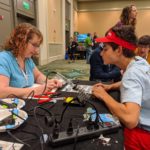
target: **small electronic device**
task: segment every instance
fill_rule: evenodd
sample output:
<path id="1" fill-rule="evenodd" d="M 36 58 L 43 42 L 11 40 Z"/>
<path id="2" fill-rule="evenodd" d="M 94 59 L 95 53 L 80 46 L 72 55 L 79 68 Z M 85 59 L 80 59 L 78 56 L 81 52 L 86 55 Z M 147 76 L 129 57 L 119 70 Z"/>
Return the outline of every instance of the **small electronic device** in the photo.
<path id="1" fill-rule="evenodd" d="M 110 114 L 99 114 L 99 120 L 100 124 L 103 128 L 112 127 L 118 125 L 116 126 L 121 126 L 121 125 L 118 119 L 114 116 Z M 94 121 L 96 116 L 96 114 L 92 114 L 91 117 L 92 117 L 92 121 Z"/>

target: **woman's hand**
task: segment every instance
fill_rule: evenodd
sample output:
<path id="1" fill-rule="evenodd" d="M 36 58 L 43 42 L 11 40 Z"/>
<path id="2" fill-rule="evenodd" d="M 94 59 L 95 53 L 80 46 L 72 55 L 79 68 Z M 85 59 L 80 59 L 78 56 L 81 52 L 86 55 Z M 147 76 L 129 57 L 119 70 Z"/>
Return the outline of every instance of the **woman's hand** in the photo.
<path id="1" fill-rule="evenodd" d="M 48 92 L 49 90 L 49 88 L 47 86 L 45 89 L 45 85 L 47 84 L 39 84 L 38 86 L 34 87 L 33 86 L 34 94 L 35 95 L 40 95 L 44 93 L 42 92 Z"/>
<path id="2" fill-rule="evenodd" d="M 50 79 L 52 80 L 47 80 L 47 85 L 46 83 L 42 84 L 40 84 L 36 87 L 33 87 L 34 93 L 34 95 L 40 95 L 44 92 L 45 93 L 52 90 L 52 89 L 56 88 L 56 89 L 62 86 L 62 82 L 56 79 Z"/>
<path id="3" fill-rule="evenodd" d="M 50 79 L 52 80 L 48 80 L 47 83 L 47 88 L 49 88 L 49 90 L 53 90 L 51 89 L 62 87 L 62 82 L 60 80 L 54 79 Z"/>

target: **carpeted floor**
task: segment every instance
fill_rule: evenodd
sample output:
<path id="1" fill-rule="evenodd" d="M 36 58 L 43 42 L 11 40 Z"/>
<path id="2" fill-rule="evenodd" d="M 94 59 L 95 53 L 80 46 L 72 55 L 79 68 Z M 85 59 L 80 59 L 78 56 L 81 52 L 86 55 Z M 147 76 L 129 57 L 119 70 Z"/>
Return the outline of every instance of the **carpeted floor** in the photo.
<path id="1" fill-rule="evenodd" d="M 90 67 L 88 63 L 87 65 L 85 60 L 77 60 L 73 63 L 68 63 L 68 61 L 66 60 L 56 60 L 58 61 L 54 61 L 46 65 L 42 66 L 38 66 L 39 69 L 46 75 L 50 73 L 50 76 L 48 77 L 52 77 L 54 74 L 51 72 L 58 72 L 65 76 L 66 77 L 70 79 L 85 80 L 89 80 L 89 69 Z"/>

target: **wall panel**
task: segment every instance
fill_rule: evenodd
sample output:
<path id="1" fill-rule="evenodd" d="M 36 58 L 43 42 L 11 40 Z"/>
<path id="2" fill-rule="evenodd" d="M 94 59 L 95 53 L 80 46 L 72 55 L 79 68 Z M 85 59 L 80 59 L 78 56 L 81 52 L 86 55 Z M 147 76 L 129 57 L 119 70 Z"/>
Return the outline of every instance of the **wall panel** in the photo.
<path id="1" fill-rule="evenodd" d="M 105 32 L 109 29 L 119 21 L 120 13 L 121 15 L 121 10 L 112 11 L 114 10 L 110 11 L 106 11 L 92 12 L 80 12 L 78 16 L 78 31 L 81 33 L 86 33 L 90 32 L 91 33 L 96 32 L 100 35 L 98 36 L 104 36 Z M 138 10 L 137 22 L 136 31 L 138 36 L 140 36 L 146 34 L 150 34 L 150 28 L 149 30 L 150 24 L 150 10 L 146 9 L 144 10 Z"/>

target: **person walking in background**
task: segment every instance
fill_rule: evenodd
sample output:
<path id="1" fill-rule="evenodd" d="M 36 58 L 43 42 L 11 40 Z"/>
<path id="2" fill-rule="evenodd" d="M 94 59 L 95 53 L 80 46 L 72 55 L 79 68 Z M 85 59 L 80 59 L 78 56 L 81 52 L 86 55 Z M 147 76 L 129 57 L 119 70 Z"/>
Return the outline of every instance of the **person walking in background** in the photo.
<path id="1" fill-rule="evenodd" d="M 89 64 L 90 59 L 92 52 L 92 45 L 93 47 L 91 35 L 89 32 L 87 35 L 87 38 L 85 40 L 86 54 L 86 63 Z"/>
<path id="2" fill-rule="evenodd" d="M 72 60 L 72 62 L 75 62 L 75 56 L 74 55 L 77 51 L 78 42 L 77 41 L 77 37 L 75 35 L 71 43 L 70 54 L 70 60 Z"/>
<path id="3" fill-rule="evenodd" d="M 95 31 L 92 39 L 93 44 L 92 49 L 95 50 L 98 46 L 99 48 L 99 44 L 97 43 L 95 39 L 98 38 L 97 33 Z"/>
<path id="4" fill-rule="evenodd" d="M 124 126 L 124 144 L 126 150 L 150 150 L 150 141 L 149 143 L 150 135 L 150 116 L 149 118 L 150 110 L 150 98 L 149 94 L 150 90 L 150 67 L 147 61 L 140 57 L 135 55 L 137 40 L 133 26 L 122 26 L 120 27 L 116 27 L 111 30 L 104 38 L 97 39 L 97 42 L 104 42 L 104 47 L 101 55 L 104 61 L 104 64 L 114 64 L 123 70 L 124 72 L 121 82 L 116 83 L 108 85 L 100 83 L 93 86 L 92 93 L 93 95 L 104 102 L 109 109 L 111 113 L 117 117 L 121 121 Z M 121 103 L 116 100 L 108 94 L 107 90 L 120 89 L 121 95 L 120 97 Z"/>
<path id="5" fill-rule="evenodd" d="M 75 62 L 75 57 L 74 55 L 77 51 L 78 42 L 77 44 L 77 38 L 75 35 L 73 39 L 71 36 L 70 41 L 68 48 L 69 59 L 68 63 L 73 62 Z"/>
<path id="6" fill-rule="evenodd" d="M 1 50 L 0 55 L 0 87 L 1 85 L 0 92 L 0 98 L 5 98 L 9 95 L 13 94 L 17 96 L 18 97 L 27 97 L 33 91 L 35 95 L 39 95 L 41 94 L 45 91 L 45 92 L 62 86 L 62 83 L 58 80 L 55 79 L 49 80 L 48 79 L 46 84 L 46 76 L 38 70 L 38 69 L 35 65 L 31 57 L 38 54 L 40 46 L 43 40 L 43 37 L 40 31 L 34 26 L 30 24 L 26 23 L 21 23 L 13 30 L 9 38 L 3 46 L 3 50 Z M 38 86 L 33 87 L 34 83 L 38 83 Z"/>
<path id="7" fill-rule="evenodd" d="M 69 64 L 72 57 L 71 56 L 71 44 L 73 40 L 72 36 L 71 38 L 70 36 L 69 45 L 67 47 L 68 60 L 68 62 Z"/>
<path id="8" fill-rule="evenodd" d="M 144 35 L 140 37 L 138 41 L 138 46 L 137 55 L 140 56 L 145 59 L 150 63 L 150 36 L 148 35 Z"/>

